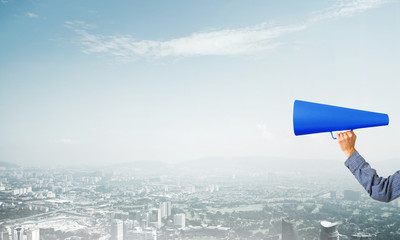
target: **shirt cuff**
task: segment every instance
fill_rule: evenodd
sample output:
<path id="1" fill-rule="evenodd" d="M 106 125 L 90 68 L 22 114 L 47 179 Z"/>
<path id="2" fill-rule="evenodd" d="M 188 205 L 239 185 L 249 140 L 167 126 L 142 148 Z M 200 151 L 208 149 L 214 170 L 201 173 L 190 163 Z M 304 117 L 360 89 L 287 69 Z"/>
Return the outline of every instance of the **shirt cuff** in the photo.
<path id="1" fill-rule="evenodd" d="M 363 157 L 356 151 L 345 161 L 345 165 L 353 174 L 354 172 L 354 171 L 358 169 L 365 161 Z"/>

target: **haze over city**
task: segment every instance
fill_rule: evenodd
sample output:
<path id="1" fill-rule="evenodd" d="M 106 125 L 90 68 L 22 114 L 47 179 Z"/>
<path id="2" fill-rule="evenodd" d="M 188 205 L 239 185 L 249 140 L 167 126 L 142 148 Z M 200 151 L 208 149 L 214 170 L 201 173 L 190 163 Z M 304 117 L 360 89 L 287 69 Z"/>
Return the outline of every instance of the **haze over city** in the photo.
<path id="1" fill-rule="evenodd" d="M 0 0 L 0 240 L 313 240 L 400 240 L 400 171 L 400 150 L 397 139 L 400 134 L 399 82 L 400 70 L 400 1 L 391 0 L 267 1 L 256 0 L 184 1 L 28 0 Z M 295 118 L 296 133 L 308 133 L 322 124 L 342 125 L 341 115 L 348 121 L 355 111 L 329 115 L 329 119 L 320 120 L 321 108 L 310 115 L 310 104 L 305 101 L 383 113 L 362 115 L 363 126 L 380 125 L 374 128 L 356 129 L 357 139 L 352 134 L 333 140 L 329 132 L 299 136 L 294 135 L 293 122 Z"/>

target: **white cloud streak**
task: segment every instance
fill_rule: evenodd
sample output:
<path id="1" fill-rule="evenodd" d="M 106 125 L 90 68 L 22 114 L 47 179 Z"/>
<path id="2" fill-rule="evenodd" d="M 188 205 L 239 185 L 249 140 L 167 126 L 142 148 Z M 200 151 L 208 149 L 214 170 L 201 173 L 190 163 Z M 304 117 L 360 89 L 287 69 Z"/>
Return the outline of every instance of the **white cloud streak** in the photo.
<path id="1" fill-rule="evenodd" d="M 335 5 L 330 8 L 324 10 L 319 12 L 313 17 L 309 19 L 309 22 L 318 22 L 324 20 L 337 18 L 342 17 L 350 17 L 354 15 L 362 12 L 369 9 L 376 8 L 389 1 L 387 0 L 354 0 L 356 1 L 349 0 L 338 0 Z"/>
<path id="2" fill-rule="evenodd" d="M 144 57 L 157 58 L 170 56 L 179 57 L 213 55 L 235 55 L 252 54 L 276 48 L 282 44 L 281 37 L 307 29 L 313 24 L 320 22 L 324 20 L 342 17 L 348 17 L 364 11 L 368 9 L 375 8 L 386 2 L 386 0 L 340 0 L 332 7 L 317 13 L 302 24 L 270 27 L 266 24 L 261 24 L 256 26 L 243 28 L 195 33 L 188 36 L 164 41 L 150 40 L 138 40 L 129 35 L 105 35 L 88 33 L 94 27 L 81 21 L 69 21 L 65 22 L 65 27 L 72 29 L 79 37 L 79 43 L 84 53 L 91 54 L 95 53 L 100 54 L 106 54 L 127 59 L 139 57 Z"/>
<path id="3" fill-rule="evenodd" d="M 266 28 L 264 24 L 258 26 L 246 28 L 229 30 L 214 31 L 202 33 L 196 33 L 189 36 L 165 41 L 144 40 L 138 41 L 131 36 L 107 36 L 96 34 L 89 34 L 86 29 L 78 28 L 75 22 L 67 22 L 66 27 L 73 29 L 76 33 L 80 35 L 80 43 L 85 53 L 105 53 L 121 57 L 147 56 L 156 58 L 170 56 L 216 55 L 228 55 L 247 54 L 274 48 L 281 43 L 271 41 L 283 35 L 305 29 L 306 25 L 290 26 L 283 26 L 270 28 Z"/>
<path id="4" fill-rule="evenodd" d="M 29 18 L 39 18 L 39 16 L 38 15 L 34 13 L 28 12 L 27 15 Z"/>

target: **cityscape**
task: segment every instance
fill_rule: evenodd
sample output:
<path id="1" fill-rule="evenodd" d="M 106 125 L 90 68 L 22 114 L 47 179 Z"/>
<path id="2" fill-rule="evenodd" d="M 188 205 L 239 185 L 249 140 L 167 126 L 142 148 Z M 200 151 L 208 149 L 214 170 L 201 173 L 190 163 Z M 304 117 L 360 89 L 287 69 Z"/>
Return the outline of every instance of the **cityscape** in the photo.
<path id="1" fill-rule="evenodd" d="M 196 163 L 171 166 L 160 162 L 148 162 L 144 161 L 96 168 L 75 169 L 71 168 L 26 168 L 11 164 L 3 163 L 0 172 L 0 240 L 95 239 L 127 240 L 132 239 L 254 239 L 285 240 L 352 239 L 399 239 L 400 232 L 399 202 L 381 203 L 370 199 L 350 176 L 319 175 L 291 171 L 287 172 L 268 170 L 268 160 L 264 167 L 250 168 L 244 167 L 246 163 L 238 161 L 229 166 L 223 162 L 202 168 L 196 167 Z M 225 165 L 225 171 L 217 170 Z"/>
<path id="2" fill-rule="evenodd" d="M 400 199 L 391 199 L 400 193 L 399 174 L 385 179 L 400 169 L 398 137 L 400 131 L 399 82 L 400 1 L 381 0 L 275 1 L 210 0 L 206 1 L 0 0 L 0 240 L 365 240 L 400 240 Z M 347 166 L 363 169 L 349 171 L 344 163 L 356 150 L 377 173 L 379 177 L 358 157 Z M 370 197 L 368 191 L 373 197 L 390 196 L 390 202 L 380 202 Z M 340 131 L 355 130 L 345 142 Z M 379 118 L 368 119 L 351 108 Z"/>

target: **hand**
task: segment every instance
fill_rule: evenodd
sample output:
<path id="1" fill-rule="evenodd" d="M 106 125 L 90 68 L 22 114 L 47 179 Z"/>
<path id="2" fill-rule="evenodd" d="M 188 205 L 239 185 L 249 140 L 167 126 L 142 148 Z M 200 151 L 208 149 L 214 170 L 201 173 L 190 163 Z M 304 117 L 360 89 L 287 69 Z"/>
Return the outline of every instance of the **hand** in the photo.
<path id="1" fill-rule="evenodd" d="M 348 157 L 349 157 L 356 151 L 355 148 L 356 136 L 353 131 L 349 131 L 345 132 L 339 133 L 337 135 L 337 140 L 342 150 L 346 155 Z"/>

